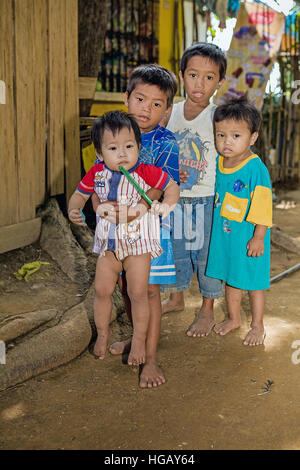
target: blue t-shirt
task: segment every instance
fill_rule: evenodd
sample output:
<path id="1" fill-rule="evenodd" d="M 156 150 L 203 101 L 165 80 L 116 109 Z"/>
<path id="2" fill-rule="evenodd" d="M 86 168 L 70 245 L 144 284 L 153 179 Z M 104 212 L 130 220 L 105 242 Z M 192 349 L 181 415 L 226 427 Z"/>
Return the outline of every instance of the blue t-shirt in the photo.
<path id="1" fill-rule="evenodd" d="M 168 174 L 178 185 L 180 181 L 179 176 L 179 148 L 175 137 L 172 132 L 165 128 L 158 125 L 158 126 L 148 133 L 143 133 L 141 136 L 141 145 L 139 161 L 140 162 L 154 165 L 161 168 L 168 173 Z"/>

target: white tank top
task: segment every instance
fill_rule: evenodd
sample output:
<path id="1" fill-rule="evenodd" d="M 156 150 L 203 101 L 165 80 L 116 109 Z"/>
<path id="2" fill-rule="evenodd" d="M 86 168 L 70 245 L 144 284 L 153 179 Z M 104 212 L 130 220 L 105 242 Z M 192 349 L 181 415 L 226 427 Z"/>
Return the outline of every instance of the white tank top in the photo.
<path id="1" fill-rule="evenodd" d="M 213 116 L 216 106 L 215 104 L 210 104 L 195 118 L 189 121 L 184 118 L 184 106 L 185 100 L 173 105 L 172 113 L 166 128 L 173 132 L 179 145 L 180 152 L 179 163 L 180 170 L 188 171 L 189 175 L 187 182 L 180 185 L 180 197 L 201 197 L 214 195 L 216 170 L 216 162 L 217 152 L 214 145 L 213 123 L 212 122 Z"/>

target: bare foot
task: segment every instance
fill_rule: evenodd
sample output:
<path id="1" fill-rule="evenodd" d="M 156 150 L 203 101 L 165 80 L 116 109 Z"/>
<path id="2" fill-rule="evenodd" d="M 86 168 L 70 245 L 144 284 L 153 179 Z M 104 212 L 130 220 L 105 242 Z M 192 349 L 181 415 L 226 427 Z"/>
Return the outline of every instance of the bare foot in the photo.
<path id="1" fill-rule="evenodd" d="M 218 324 L 214 327 L 214 331 L 218 334 L 223 335 L 221 336 L 225 335 L 234 329 L 236 329 L 240 327 L 241 326 L 241 322 L 240 320 L 236 320 L 228 319 Z"/>
<path id="2" fill-rule="evenodd" d="M 168 298 L 162 301 L 162 314 L 174 311 L 179 311 L 184 310 L 184 303 L 180 303 L 173 301 L 169 298 Z"/>
<path id="3" fill-rule="evenodd" d="M 109 352 L 114 355 L 126 354 L 130 352 L 131 346 L 131 338 L 128 339 L 124 341 L 112 343 L 110 347 L 109 348 Z"/>
<path id="4" fill-rule="evenodd" d="M 165 379 L 163 374 L 156 361 L 157 360 L 148 359 L 146 363 L 144 364 L 140 377 L 140 387 L 143 388 L 155 388 L 165 383 Z"/>
<path id="5" fill-rule="evenodd" d="M 261 327 L 257 326 L 253 326 L 248 333 L 243 343 L 245 345 L 253 346 L 257 346 L 263 344 L 266 333 L 266 332 L 263 326 Z"/>
<path id="6" fill-rule="evenodd" d="M 127 363 L 130 365 L 136 366 L 145 363 L 146 357 L 145 337 L 142 339 L 137 339 L 133 333 L 130 352 Z"/>
<path id="7" fill-rule="evenodd" d="M 208 336 L 212 329 L 215 325 L 215 322 L 213 313 L 209 315 L 203 315 L 200 311 L 196 319 L 189 327 L 186 334 L 191 337 L 201 337 Z"/>
<path id="8" fill-rule="evenodd" d="M 105 356 L 108 341 L 111 334 L 111 330 L 103 331 L 98 330 L 98 334 L 96 342 L 94 346 L 93 353 L 102 360 Z"/>

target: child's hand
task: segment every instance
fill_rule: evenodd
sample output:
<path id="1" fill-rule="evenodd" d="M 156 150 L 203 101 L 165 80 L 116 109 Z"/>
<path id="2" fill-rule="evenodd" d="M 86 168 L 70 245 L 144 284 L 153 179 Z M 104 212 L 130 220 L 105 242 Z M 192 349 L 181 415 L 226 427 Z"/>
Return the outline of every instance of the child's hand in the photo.
<path id="1" fill-rule="evenodd" d="M 247 255 L 250 257 L 257 257 L 261 256 L 264 252 L 264 240 L 263 238 L 259 238 L 254 236 L 249 241 L 247 245 Z"/>
<path id="2" fill-rule="evenodd" d="M 127 219 L 127 223 L 128 223 L 137 218 L 141 218 L 143 216 L 148 212 L 148 208 L 145 204 L 139 203 L 137 205 L 133 207 L 129 207 L 128 210 Z"/>
<path id="3" fill-rule="evenodd" d="M 113 223 L 117 223 L 117 215 L 116 213 L 117 201 L 106 201 L 104 202 L 99 204 L 96 210 L 96 214 L 102 218 L 103 218 Z"/>
<path id="4" fill-rule="evenodd" d="M 151 212 L 157 215 L 160 215 L 162 218 L 163 219 L 171 212 L 172 208 L 167 204 L 162 202 L 163 203 L 159 203 L 156 199 L 155 201 L 153 201 L 150 211 Z"/>
<path id="5" fill-rule="evenodd" d="M 85 221 L 85 217 L 80 208 L 76 209 L 71 209 L 68 213 L 69 220 L 73 223 L 77 225 L 84 226 L 86 225 Z"/>
<path id="6" fill-rule="evenodd" d="M 185 171 L 180 170 L 179 172 L 180 182 L 181 184 L 186 183 L 187 180 L 189 176 L 189 173 Z"/>

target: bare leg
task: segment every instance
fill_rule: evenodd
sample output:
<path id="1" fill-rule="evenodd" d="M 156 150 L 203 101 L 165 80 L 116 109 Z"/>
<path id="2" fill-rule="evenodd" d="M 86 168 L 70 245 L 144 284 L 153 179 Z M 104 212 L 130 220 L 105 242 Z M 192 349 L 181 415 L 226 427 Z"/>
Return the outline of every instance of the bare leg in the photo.
<path id="1" fill-rule="evenodd" d="M 98 334 L 96 342 L 94 346 L 94 354 L 100 358 L 98 359 L 104 359 L 107 347 L 108 340 L 111 333 L 109 327 L 112 304 L 111 296 L 115 288 L 119 273 L 122 266 L 120 261 L 117 260 L 112 252 L 106 252 L 104 256 L 98 258 L 96 269 L 95 282 L 94 313 L 94 318 Z"/>
<path id="2" fill-rule="evenodd" d="M 165 379 L 161 370 L 158 366 L 156 354 L 160 330 L 161 312 L 160 289 L 159 284 L 148 284 L 148 295 L 150 316 L 146 344 L 146 361 L 143 367 L 140 377 L 140 388 L 148 388 L 157 387 L 165 383 Z M 131 343 L 131 338 L 127 340 L 113 343 L 110 348 L 110 352 L 113 354 L 122 354 L 130 351 Z M 131 318 L 130 300 L 129 302 L 125 302 L 126 310 L 129 318 Z M 127 294 L 122 291 L 123 295 L 127 296 Z"/>
<path id="3" fill-rule="evenodd" d="M 127 315 L 130 322 L 132 325 L 131 303 L 127 293 L 127 286 L 126 277 L 123 272 L 123 275 L 119 275 L 118 284 L 122 294 Z M 114 342 L 109 348 L 109 352 L 114 355 L 119 355 L 124 353 L 126 354 L 130 352 L 131 344 L 131 337 L 126 340 L 118 342 Z"/>
<path id="4" fill-rule="evenodd" d="M 162 314 L 167 313 L 173 311 L 180 311 L 184 309 L 184 293 L 183 291 L 179 291 L 170 294 L 169 298 L 165 299 L 162 303 Z"/>
<path id="5" fill-rule="evenodd" d="M 160 289 L 160 285 L 148 284 L 148 293 L 150 313 L 149 325 L 148 329 L 146 345 L 146 362 L 143 367 L 140 377 L 140 388 L 150 388 L 157 387 L 166 382 L 163 374 L 157 363 L 157 349 L 160 332 L 160 325 L 162 312 L 161 308 Z"/>
<path id="6" fill-rule="evenodd" d="M 203 297 L 203 300 L 201 308 L 194 322 L 190 326 L 187 331 L 187 336 L 194 337 L 199 337 L 208 336 L 215 324 L 213 307 L 214 303 L 214 299 Z"/>
<path id="7" fill-rule="evenodd" d="M 252 316 L 251 328 L 246 337 L 243 343 L 244 345 L 255 346 L 263 344 L 264 339 L 265 335 L 265 331 L 263 322 L 263 318 L 265 303 L 265 290 L 258 290 L 256 291 L 249 291 L 249 296 L 251 308 Z"/>
<path id="8" fill-rule="evenodd" d="M 232 330 L 241 327 L 241 320 L 240 313 L 242 294 L 242 290 L 230 286 L 226 283 L 225 290 L 225 296 L 228 314 L 228 319 L 218 324 L 214 328 L 215 332 L 221 335 L 225 335 Z"/>
<path id="9" fill-rule="evenodd" d="M 127 290 L 131 303 L 133 327 L 133 334 L 128 362 L 129 365 L 137 365 L 145 363 L 146 353 L 146 338 L 149 320 L 148 284 L 151 259 L 150 253 L 136 256 L 128 256 L 124 261 L 123 265 L 126 272 Z"/>
<path id="10" fill-rule="evenodd" d="M 161 310 L 160 285 L 148 284 L 148 295 L 150 316 L 146 344 L 146 362 L 143 367 L 140 377 L 140 388 L 148 388 L 157 387 L 165 383 L 165 378 L 157 362 L 157 348 L 160 334 Z M 125 340 L 125 341 L 113 343 L 110 348 L 110 352 L 113 354 L 122 354 L 130 351 L 131 339 Z M 123 294 L 127 313 L 129 318 L 131 318 L 130 302 L 125 301 L 127 294 L 121 289 Z M 120 286 L 124 287 L 126 286 L 122 285 Z"/>

